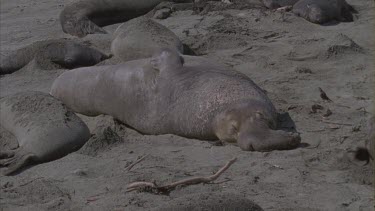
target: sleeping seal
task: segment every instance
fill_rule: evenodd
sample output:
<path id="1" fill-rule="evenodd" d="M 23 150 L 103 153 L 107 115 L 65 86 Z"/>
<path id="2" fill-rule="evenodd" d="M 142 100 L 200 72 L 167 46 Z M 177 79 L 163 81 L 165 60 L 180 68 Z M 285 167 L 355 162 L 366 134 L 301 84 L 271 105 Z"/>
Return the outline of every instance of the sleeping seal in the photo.
<path id="1" fill-rule="evenodd" d="M 297 0 L 262 0 L 263 5 L 270 9 L 276 9 L 282 7 L 295 5 L 294 4 L 299 1 Z"/>
<path id="2" fill-rule="evenodd" d="M 293 7 L 292 12 L 297 15 L 300 16 L 313 23 L 322 24 L 329 22 L 334 20 L 344 22 L 349 22 L 353 21 L 353 14 L 351 14 L 356 12 L 352 6 L 348 4 L 345 0 L 299 0 Z"/>
<path id="3" fill-rule="evenodd" d="M 12 73 L 24 67 L 34 59 L 39 67 L 42 69 L 53 69 L 64 68 L 71 69 L 86 66 L 94 65 L 110 57 L 100 51 L 70 40 L 60 39 L 62 40 L 55 40 L 39 41 L 20 49 L 13 51 L 9 55 L 1 57 L 0 64 L 0 75 Z"/>
<path id="4" fill-rule="evenodd" d="M 257 86 L 253 81 L 243 74 L 200 58 L 187 56 L 181 57 L 177 52 L 164 48 L 150 59 L 136 60 L 117 65 L 81 68 L 65 72 L 54 81 L 50 94 L 61 100 L 70 108 L 76 112 L 90 116 L 105 114 L 110 115 L 128 125 L 145 134 L 174 134 L 190 138 L 236 142 L 243 150 L 264 151 L 295 148 L 301 142 L 298 134 L 277 130 L 277 112 L 273 105 L 262 89 Z"/>
<path id="5" fill-rule="evenodd" d="M 51 161 L 62 157 L 79 149 L 90 137 L 90 133 L 88 128 L 84 122 L 75 114 L 65 107 L 63 103 L 46 93 L 31 91 L 27 91 L 4 97 L 0 99 L 0 123 L 2 127 L 12 133 L 17 139 L 19 147 L 17 149 L 6 151 L 0 151 L 0 167 L 5 169 L 2 174 L 8 175 L 13 173 L 28 165 Z"/>
<path id="6" fill-rule="evenodd" d="M 64 8 L 60 14 L 60 21 L 63 31 L 66 33 L 74 36 L 83 37 L 88 34 L 101 33 L 108 33 L 100 27 L 103 26 L 127 21 L 134 18 L 144 15 L 150 11 L 159 4 L 164 1 L 176 2 L 177 3 L 190 2 L 193 0 L 75 0 Z"/>
<path id="7" fill-rule="evenodd" d="M 123 61 L 128 61 L 138 59 L 147 58 L 151 57 L 154 52 L 158 49 L 163 48 L 170 48 L 183 53 L 183 45 L 179 38 L 171 31 L 166 27 L 148 18 L 144 17 L 139 17 L 141 18 L 136 18 L 124 23 L 118 27 L 114 34 L 115 37 L 111 44 L 111 50 L 112 54 L 119 58 Z"/>
<path id="8" fill-rule="evenodd" d="M 356 13 L 356 10 L 344 0 L 262 0 L 262 2 L 267 8 L 274 9 L 284 7 L 292 8 L 292 11 L 295 15 L 300 16 L 309 21 L 313 23 L 322 24 L 332 21 L 350 22 L 353 21 L 353 14 L 351 13 Z"/>

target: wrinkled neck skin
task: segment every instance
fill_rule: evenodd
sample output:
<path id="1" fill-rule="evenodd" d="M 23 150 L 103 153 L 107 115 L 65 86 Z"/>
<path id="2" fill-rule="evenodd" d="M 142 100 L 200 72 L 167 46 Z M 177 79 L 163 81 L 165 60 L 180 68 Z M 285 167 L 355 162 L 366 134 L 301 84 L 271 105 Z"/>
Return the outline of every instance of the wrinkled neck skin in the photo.
<path id="1" fill-rule="evenodd" d="M 172 64 L 164 65 L 159 65 L 161 66 L 157 69 L 160 71 L 160 77 L 167 78 L 168 78 L 170 74 L 177 74 L 183 71 L 184 68 L 181 63 L 170 63 Z"/>
<path id="2" fill-rule="evenodd" d="M 224 110 L 220 112 L 214 117 L 213 122 L 213 130 L 217 137 L 221 140 L 229 142 L 235 142 L 240 134 L 240 133 L 252 128 L 251 125 L 256 125 L 259 130 L 259 128 L 268 129 L 276 129 L 277 125 L 277 114 L 269 110 L 259 102 L 250 100 L 241 103 L 235 104 Z"/>

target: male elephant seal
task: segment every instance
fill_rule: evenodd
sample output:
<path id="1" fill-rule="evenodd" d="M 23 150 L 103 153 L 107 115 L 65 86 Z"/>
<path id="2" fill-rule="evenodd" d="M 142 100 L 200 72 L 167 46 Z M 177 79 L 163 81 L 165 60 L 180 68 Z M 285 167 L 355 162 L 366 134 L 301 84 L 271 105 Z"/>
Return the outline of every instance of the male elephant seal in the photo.
<path id="1" fill-rule="evenodd" d="M 60 22 L 64 32 L 74 36 L 83 37 L 88 34 L 101 33 L 107 33 L 101 26 L 128 21 L 129 20 L 146 14 L 163 1 L 180 2 L 189 2 L 192 0 L 76 0 L 66 6 L 60 14 Z"/>
<path id="2" fill-rule="evenodd" d="M 168 48 L 176 50 L 183 54 L 183 44 L 179 39 L 174 33 L 164 26 L 152 20 L 145 17 L 139 17 L 141 18 L 136 18 L 124 23 L 118 27 L 114 34 L 115 38 L 112 42 L 111 47 L 112 54 L 119 58 L 123 61 L 127 61 L 144 58 L 148 58 L 152 56 L 153 52 L 161 48 Z"/>
<path id="3" fill-rule="evenodd" d="M 19 147 L 14 150 L 0 152 L 0 167 L 7 167 L 3 173 L 7 175 L 11 174 L 28 165 L 35 163 L 39 163 L 51 161 L 62 157 L 70 153 L 79 149 L 90 137 L 90 133 L 88 128 L 84 122 L 61 102 L 48 94 L 39 92 L 29 91 L 9 96 L 4 97 L 0 99 L 0 117 L 1 115 L 0 123 L 3 128 L 11 132 L 17 139 Z"/>
<path id="4" fill-rule="evenodd" d="M 10 53 L 9 55 L 1 57 L 0 68 L 0 75 L 13 73 L 26 65 L 34 59 L 35 59 L 38 66 L 43 69 L 67 68 L 69 69 L 86 66 L 94 65 L 110 57 L 95 49 L 83 45 L 73 41 L 61 39 L 63 40 L 56 40 L 38 41 L 30 45 Z"/>
<path id="5" fill-rule="evenodd" d="M 292 12 L 297 15 L 300 16 L 313 23 L 322 24 L 335 20 L 337 21 L 348 22 L 353 21 L 353 15 L 352 13 L 356 12 L 352 6 L 348 4 L 345 0 L 299 0 L 293 7 Z"/>
<path id="6" fill-rule="evenodd" d="M 74 69 L 59 76 L 52 85 L 51 94 L 59 99 L 76 112 L 91 116 L 102 114 L 108 114 L 128 125 L 145 134 L 174 134 L 186 137 L 210 140 L 217 139 L 229 142 L 236 142 L 244 150 L 267 151 L 277 149 L 288 149 L 296 147 L 300 142 L 299 135 L 290 133 L 276 129 L 277 119 L 277 113 L 272 103 L 263 91 L 248 77 L 238 72 L 211 63 L 202 59 L 186 56 L 186 65 L 184 59 L 176 52 L 165 49 L 150 59 L 136 60 L 117 65 Z"/>

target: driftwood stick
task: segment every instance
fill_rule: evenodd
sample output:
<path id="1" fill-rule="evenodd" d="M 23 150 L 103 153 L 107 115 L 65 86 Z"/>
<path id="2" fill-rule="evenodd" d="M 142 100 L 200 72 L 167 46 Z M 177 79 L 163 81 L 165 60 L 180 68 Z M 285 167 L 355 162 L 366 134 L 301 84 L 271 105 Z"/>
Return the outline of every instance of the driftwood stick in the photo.
<path id="1" fill-rule="evenodd" d="M 211 182 L 215 180 L 233 164 L 237 159 L 238 158 L 233 158 L 229 161 L 221 168 L 214 174 L 209 176 L 203 177 L 196 177 L 185 179 L 168 184 L 163 186 L 159 186 L 152 182 L 134 182 L 130 184 L 127 187 L 127 191 L 125 192 L 130 192 L 136 190 L 143 190 L 158 193 L 168 193 L 173 190 L 178 186 L 182 185 L 184 186 Z"/>
<path id="2" fill-rule="evenodd" d="M 126 168 L 127 171 L 129 171 L 137 164 L 144 160 L 149 154 L 146 155 L 140 158 Z"/>
<path id="3" fill-rule="evenodd" d="M 354 126 L 352 124 L 346 123 L 333 122 L 324 120 L 322 122 L 330 124 L 340 125 L 347 126 Z"/>

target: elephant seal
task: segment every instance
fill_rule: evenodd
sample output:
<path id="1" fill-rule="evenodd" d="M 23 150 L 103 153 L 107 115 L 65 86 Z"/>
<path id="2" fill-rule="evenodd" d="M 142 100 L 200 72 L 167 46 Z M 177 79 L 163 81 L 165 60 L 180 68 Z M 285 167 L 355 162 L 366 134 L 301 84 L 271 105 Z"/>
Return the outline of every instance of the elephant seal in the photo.
<path id="1" fill-rule="evenodd" d="M 169 48 L 183 53 L 183 44 L 175 34 L 166 27 L 148 18 L 144 17 L 139 17 L 141 18 L 136 18 L 124 23 L 118 27 L 114 34 L 115 37 L 111 45 L 111 50 L 112 54 L 124 61 L 134 60 L 143 58 L 147 58 L 151 57 L 154 52 L 158 49 L 163 48 Z"/>
<path id="2" fill-rule="evenodd" d="M 200 210 L 209 211 L 227 211 L 231 210 L 240 211 L 264 211 L 261 207 L 252 201 L 240 195 L 233 193 L 227 192 L 223 193 L 211 192 L 206 192 L 208 193 L 189 194 L 167 202 L 151 211 L 202 211 Z"/>
<path id="3" fill-rule="evenodd" d="M 329 22 L 334 20 L 344 22 L 349 22 L 353 21 L 353 14 L 351 13 L 356 13 L 355 9 L 344 0 L 299 0 L 293 7 L 292 12 L 297 15 L 300 16 L 313 23 L 322 24 Z"/>
<path id="4" fill-rule="evenodd" d="M 146 14 L 159 4 L 164 1 L 176 2 L 177 3 L 191 2 L 193 0 L 117 0 L 75 0 L 64 8 L 60 14 L 60 21 L 63 31 L 66 33 L 74 36 L 83 37 L 88 34 L 101 33 L 107 33 L 101 26 L 123 22 L 125 22 L 129 20 Z"/>
<path id="5" fill-rule="evenodd" d="M 294 4 L 299 1 L 297 0 L 262 0 L 263 5 L 270 9 L 276 9 L 281 7 L 290 6 L 294 5 Z"/>
<path id="6" fill-rule="evenodd" d="M 80 67 L 94 65 L 108 58 L 108 56 L 97 50 L 78 43 L 73 41 L 61 39 L 63 40 L 56 40 L 38 41 L 30 45 L 12 52 L 9 55 L 1 57 L 0 68 L 0 75 L 13 73 L 25 66 L 34 59 L 40 68 L 45 69 L 49 69 L 66 68 L 70 69 Z"/>
<path id="7" fill-rule="evenodd" d="M 274 130 L 277 126 L 277 112 L 273 105 L 262 89 L 257 86 L 253 81 L 243 74 L 199 58 L 186 56 L 182 58 L 177 52 L 164 48 L 150 59 L 136 60 L 117 65 L 82 68 L 75 69 L 62 74 L 53 83 L 50 94 L 61 100 L 74 111 L 89 116 L 104 114 L 110 115 L 144 134 L 174 134 L 190 138 L 236 142 L 243 150 L 264 151 L 295 148 L 300 142 L 300 135 L 278 130 Z"/>
<path id="8" fill-rule="evenodd" d="M 7 167 L 2 174 L 8 175 L 13 173 L 28 165 L 51 161 L 62 157 L 70 153 L 79 149 L 90 137 L 90 133 L 88 128 L 84 122 L 75 114 L 71 111 L 60 101 L 48 94 L 40 92 L 28 91 L 4 97 L 0 99 L 0 117 L 1 115 L 0 123 L 2 127 L 12 133 L 17 139 L 19 147 L 13 150 L 5 151 L 0 152 L 0 167 Z"/>

